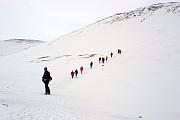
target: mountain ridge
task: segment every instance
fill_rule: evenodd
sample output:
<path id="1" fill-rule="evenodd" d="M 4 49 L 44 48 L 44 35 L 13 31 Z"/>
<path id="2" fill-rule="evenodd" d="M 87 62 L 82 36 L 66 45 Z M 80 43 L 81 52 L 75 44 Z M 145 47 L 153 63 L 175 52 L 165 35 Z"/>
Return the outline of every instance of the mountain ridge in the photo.
<path id="1" fill-rule="evenodd" d="M 134 10 L 132 10 L 128 12 L 117 13 L 111 16 L 104 18 L 86 26 L 76 30 L 68 33 L 59 37 L 48 44 L 50 45 L 56 41 L 57 40 L 62 39 L 67 36 L 72 34 L 80 32 L 78 33 L 80 33 L 85 29 L 98 24 L 112 24 L 116 22 L 120 22 L 120 21 L 129 19 L 130 16 L 131 18 L 147 14 L 147 13 L 144 12 L 155 12 L 157 10 L 164 8 L 166 8 L 165 12 L 177 14 L 180 14 L 180 2 L 168 2 L 166 3 L 158 3 L 154 4 L 144 7 L 140 7 Z M 147 17 L 140 19 L 140 22 L 143 22 L 146 18 Z M 133 15 L 134 14 L 135 16 L 131 17 L 131 15 Z M 136 13 L 138 14 L 136 15 L 135 13 Z"/>

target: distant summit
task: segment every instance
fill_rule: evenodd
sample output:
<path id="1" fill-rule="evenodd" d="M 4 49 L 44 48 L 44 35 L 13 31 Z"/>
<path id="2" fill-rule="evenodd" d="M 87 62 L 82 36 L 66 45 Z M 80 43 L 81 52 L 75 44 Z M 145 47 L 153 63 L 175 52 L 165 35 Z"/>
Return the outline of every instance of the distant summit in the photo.
<path id="1" fill-rule="evenodd" d="M 155 4 L 145 7 L 141 7 L 131 11 L 122 13 L 118 13 L 114 15 L 101 20 L 95 23 L 97 23 L 102 22 L 108 24 L 108 23 L 112 24 L 113 23 L 118 22 L 129 19 L 137 17 L 141 17 L 140 16 L 143 18 L 139 21 L 141 22 L 145 20 L 147 18 L 153 14 L 157 11 L 159 10 L 163 10 L 165 12 L 163 13 L 169 14 L 167 13 L 179 14 L 180 16 L 180 3 L 178 2 L 169 2 L 167 3 L 161 3 Z"/>

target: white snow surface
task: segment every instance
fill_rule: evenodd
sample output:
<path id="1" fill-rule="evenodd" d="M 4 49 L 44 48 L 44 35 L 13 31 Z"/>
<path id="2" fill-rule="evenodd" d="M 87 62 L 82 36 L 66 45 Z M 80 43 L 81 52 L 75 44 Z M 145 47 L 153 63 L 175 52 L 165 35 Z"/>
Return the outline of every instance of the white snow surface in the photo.
<path id="1" fill-rule="evenodd" d="M 0 84 L 0 120 L 140 120 L 180 120 L 180 79 L 179 81 L 180 70 L 180 3 L 160 3 L 125 13 L 116 14 L 86 27 L 61 37 L 53 41 L 24 50 L 15 54 L 0 57 Z M 47 66 L 53 79 L 50 83 L 51 95 L 44 95 L 44 85 L 41 80 L 44 66 Z M 71 79 L 70 74 L 71 70 L 79 69 L 81 65 L 85 67 L 82 75 L 79 74 L 77 78 Z M 98 57 L 108 56 L 108 60 L 104 65 L 98 63 Z M 92 60 L 94 64 L 92 69 L 89 68 L 89 64 Z M 117 49 L 123 50 L 121 55 L 117 54 Z M 110 52 L 115 54 L 110 59 Z"/>

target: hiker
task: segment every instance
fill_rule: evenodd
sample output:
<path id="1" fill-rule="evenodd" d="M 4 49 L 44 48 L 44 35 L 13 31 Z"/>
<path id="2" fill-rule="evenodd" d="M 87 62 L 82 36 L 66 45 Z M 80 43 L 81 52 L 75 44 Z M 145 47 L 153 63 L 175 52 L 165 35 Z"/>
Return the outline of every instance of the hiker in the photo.
<path id="1" fill-rule="evenodd" d="M 121 50 L 119 48 L 118 50 L 118 54 L 121 54 Z"/>
<path id="2" fill-rule="evenodd" d="M 75 71 L 76 78 L 77 78 L 78 72 L 77 68 Z"/>
<path id="3" fill-rule="evenodd" d="M 99 64 L 101 61 L 101 57 L 99 57 Z"/>
<path id="4" fill-rule="evenodd" d="M 74 74 L 75 74 L 73 70 L 72 69 L 71 74 L 72 80 L 74 78 Z"/>
<path id="5" fill-rule="evenodd" d="M 104 56 L 103 58 L 102 56 L 102 62 L 104 65 L 105 60 Z"/>
<path id="6" fill-rule="evenodd" d="M 92 60 L 90 63 L 90 68 L 92 68 L 93 64 Z"/>
<path id="7" fill-rule="evenodd" d="M 111 55 L 111 59 L 113 55 L 112 51 L 110 55 Z"/>
<path id="8" fill-rule="evenodd" d="M 80 67 L 81 74 L 82 74 L 83 68 L 83 66 Z"/>
<path id="9" fill-rule="evenodd" d="M 108 60 L 108 56 L 106 56 L 106 62 Z"/>
<path id="10" fill-rule="evenodd" d="M 49 83 L 52 79 L 52 76 L 51 78 L 50 73 L 47 69 L 47 67 L 44 68 L 44 73 L 42 79 L 43 83 L 44 81 L 45 87 L 45 95 L 50 95 L 50 89 L 48 85 Z"/>

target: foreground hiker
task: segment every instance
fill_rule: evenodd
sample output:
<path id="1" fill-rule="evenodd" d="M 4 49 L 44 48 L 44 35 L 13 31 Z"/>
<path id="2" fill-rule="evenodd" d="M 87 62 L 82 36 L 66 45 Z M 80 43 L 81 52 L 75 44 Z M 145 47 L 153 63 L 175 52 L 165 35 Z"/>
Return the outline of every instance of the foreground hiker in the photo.
<path id="1" fill-rule="evenodd" d="M 52 76 L 51 78 L 50 73 L 47 69 L 47 67 L 44 68 L 44 73 L 42 79 L 43 83 L 44 81 L 45 87 L 45 95 L 50 95 L 50 89 L 48 85 L 49 83 L 52 79 Z"/>

